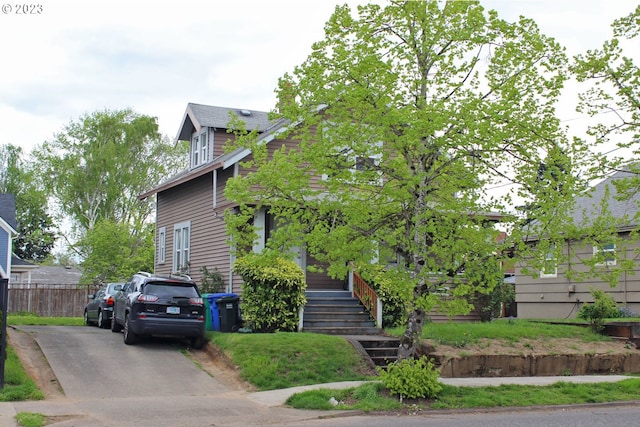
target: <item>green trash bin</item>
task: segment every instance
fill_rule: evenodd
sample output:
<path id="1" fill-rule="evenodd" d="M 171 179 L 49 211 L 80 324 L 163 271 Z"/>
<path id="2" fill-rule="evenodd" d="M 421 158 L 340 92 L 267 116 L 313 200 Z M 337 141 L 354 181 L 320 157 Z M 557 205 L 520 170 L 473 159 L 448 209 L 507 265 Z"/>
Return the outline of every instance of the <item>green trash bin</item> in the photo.
<path id="1" fill-rule="evenodd" d="M 205 330 L 207 331 L 211 331 L 213 330 L 212 323 L 210 307 L 209 296 L 211 294 L 202 294 L 202 297 L 204 301 L 205 311 Z"/>
<path id="2" fill-rule="evenodd" d="M 216 302 L 220 319 L 220 332 L 237 332 L 240 326 L 239 305 L 239 297 L 235 296 L 227 296 L 216 299 Z"/>

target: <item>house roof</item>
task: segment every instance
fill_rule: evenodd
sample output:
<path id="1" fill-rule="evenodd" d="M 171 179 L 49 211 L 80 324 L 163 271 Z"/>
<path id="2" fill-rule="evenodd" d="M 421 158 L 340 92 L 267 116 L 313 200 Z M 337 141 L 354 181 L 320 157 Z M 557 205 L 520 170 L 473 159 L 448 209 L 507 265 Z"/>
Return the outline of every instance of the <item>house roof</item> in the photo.
<path id="1" fill-rule="evenodd" d="M 627 171 L 618 171 L 600 183 L 590 188 L 587 194 L 575 199 L 575 206 L 573 214 L 573 219 L 576 224 L 583 224 L 588 223 L 590 219 L 601 215 L 602 208 L 602 204 L 605 199 L 609 211 L 616 219 L 629 220 L 621 226 L 634 226 L 639 225 L 635 217 L 639 211 L 640 194 L 635 193 L 631 196 L 620 200 L 618 191 L 614 183 L 616 181 L 630 178 L 637 175 Z"/>
<path id="2" fill-rule="evenodd" d="M 269 121 L 265 112 L 258 112 L 251 110 L 242 110 L 220 107 L 213 107 L 189 103 L 177 139 L 183 139 L 180 132 L 184 132 L 190 120 L 200 114 L 201 120 L 201 126 L 217 127 L 226 129 L 229 118 L 228 112 L 232 111 L 239 115 L 238 111 L 249 111 L 253 115 L 249 116 L 242 115 L 242 119 L 247 123 L 247 130 L 256 130 L 260 131 L 259 142 L 266 144 L 272 140 L 289 125 L 290 121 L 285 119 Z M 250 149 L 239 148 L 231 152 L 220 156 L 207 163 L 190 170 L 184 170 L 171 177 L 154 188 L 139 195 L 138 199 L 143 200 L 153 195 L 177 186 L 217 169 L 226 169 L 245 158 L 250 153 Z M 189 130 L 186 139 L 190 140 L 192 131 Z M 219 122 L 220 126 L 213 125 Z M 224 116 L 226 121 L 221 121 Z M 264 117 L 259 118 L 260 114 Z"/>
<path id="3" fill-rule="evenodd" d="M 4 193 L 0 195 L 0 222 L 4 222 L 11 228 L 11 232 L 15 232 L 17 229 L 16 206 L 15 201 L 15 196 L 12 194 L 8 194 Z"/>
<path id="4" fill-rule="evenodd" d="M 194 131 L 198 131 L 203 127 L 208 127 L 222 129 L 227 129 L 230 118 L 230 114 L 234 114 L 244 121 L 247 130 L 250 131 L 256 130 L 262 132 L 269 128 L 272 124 L 268 117 L 269 113 L 255 110 L 213 106 L 192 103 L 188 103 L 187 107 L 177 135 L 175 140 L 191 140 L 191 136 Z"/>
<path id="5" fill-rule="evenodd" d="M 14 255 L 12 255 L 11 262 L 12 266 L 12 270 L 16 271 L 20 271 L 39 268 L 38 267 L 38 266 L 28 261 L 23 260 Z"/>

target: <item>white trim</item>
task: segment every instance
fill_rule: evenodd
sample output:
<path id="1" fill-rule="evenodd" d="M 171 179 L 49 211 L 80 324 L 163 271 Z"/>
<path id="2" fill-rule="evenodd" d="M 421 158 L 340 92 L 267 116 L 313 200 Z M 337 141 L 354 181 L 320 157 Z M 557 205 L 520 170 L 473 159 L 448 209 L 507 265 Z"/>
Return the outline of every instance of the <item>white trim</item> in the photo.
<path id="1" fill-rule="evenodd" d="M 212 193 L 213 201 L 212 205 L 213 209 L 217 209 L 217 185 L 218 175 L 218 171 L 217 169 L 213 171 L 213 189 Z"/>
<path id="2" fill-rule="evenodd" d="M 158 230 L 158 259 L 157 264 L 166 264 L 166 227 L 160 227 Z"/>

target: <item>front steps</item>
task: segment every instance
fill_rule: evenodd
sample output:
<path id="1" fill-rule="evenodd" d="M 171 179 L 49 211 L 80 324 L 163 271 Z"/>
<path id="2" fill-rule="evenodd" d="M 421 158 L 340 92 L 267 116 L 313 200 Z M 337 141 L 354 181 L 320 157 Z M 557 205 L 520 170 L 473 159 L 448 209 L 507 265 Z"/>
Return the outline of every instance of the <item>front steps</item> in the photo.
<path id="1" fill-rule="evenodd" d="M 306 291 L 307 302 L 304 309 L 302 332 L 310 332 L 335 335 L 377 335 L 382 331 L 375 326 L 375 322 L 358 299 L 353 297 L 350 291 Z"/>
<path id="2" fill-rule="evenodd" d="M 384 336 L 374 337 L 373 336 L 369 338 L 360 337 L 355 339 L 363 349 L 376 367 L 384 369 L 390 364 L 398 360 L 398 350 L 400 343 L 399 339 Z"/>

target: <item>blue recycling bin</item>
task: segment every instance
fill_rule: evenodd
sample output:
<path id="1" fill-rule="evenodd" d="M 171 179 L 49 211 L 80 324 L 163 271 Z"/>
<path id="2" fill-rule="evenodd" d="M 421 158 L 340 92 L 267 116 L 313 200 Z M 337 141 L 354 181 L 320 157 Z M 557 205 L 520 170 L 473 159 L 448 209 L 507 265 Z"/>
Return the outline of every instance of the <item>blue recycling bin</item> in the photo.
<path id="1" fill-rule="evenodd" d="M 238 295 L 234 293 L 216 293 L 212 294 L 207 294 L 207 298 L 209 303 L 210 314 L 211 320 L 211 327 L 213 331 L 221 331 L 221 324 L 220 313 L 217 303 L 219 299 L 232 297 L 233 298 L 238 298 Z"/>

